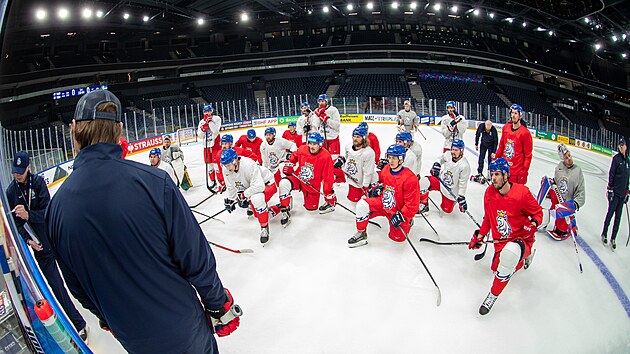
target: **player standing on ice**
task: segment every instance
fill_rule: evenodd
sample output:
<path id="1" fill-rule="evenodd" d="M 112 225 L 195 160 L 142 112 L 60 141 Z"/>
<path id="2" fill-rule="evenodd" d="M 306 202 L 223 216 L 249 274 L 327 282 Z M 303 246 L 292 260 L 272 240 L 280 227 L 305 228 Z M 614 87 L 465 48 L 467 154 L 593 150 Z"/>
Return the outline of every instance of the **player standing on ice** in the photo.
<path id="1" fill-rule="evenodd" d="M 221 117 L 217 115 L 213 115 L 213 110 L 212 105 L 209 104 L 204 106 L 203 111 L 203 118 L 198 125 L 198 131 L 197 133 L 199 137 L 203 137 L 204 151 L 204 161 L 207 166 L 208 175 L 207 177 L 212 183 L 209 189 L 213 189 L 217 184 L 215 176 L 218 171 L 218 161 L 214 161 L 213 157 L 221 150 L 220 139 Z"/>
<path id="2" fill-rule="evenodd" d="M 479 154 L 477 173 L 477 175 L 472 177 L 472 179 L 481 184 L 486 184 L 486 179 L 483 175 L 484 161 L 487 155 L 488 166 L 492 160 L 492 156 L 496 151 L 499 140 L 498 137 L 498 132 L 490 120 L 486 120 L 484 124 L 480 124 L 477 129 L 475 137 L 475 150 L 479 152 L 480 138 L 481 140 L 481 150 Z"/>
<path id="3" fill-rule="evenodd" d="M 405 100 L 403 104 L 404 108 L 400 110 L 397 114 L 398 131 L 407 131 L 413 134 L 416 130 L 417 132 L 419 122 L 418 117 L 415 111 L 411 110 L 411 103 L 409 100 Z"/>
<path id="4" fill-rule="evenodd" d="M 297 122 L 290 122 L 288 125 L 288 129 L 283 132 L 283 138 L 290 141 L 293 141 L 296 145 L 298 147 L 302 145 L 302 135 L 301 135 L 297 132 L 296 123 Z"/>
<path id="5" fill-rule="evenodd" d="M 434 191 L 439 190 L 442 195 L 442 202 L 440 206 L 445 213 L 451 213 L 456 203 L 459 204 L 459 209 L 463 214 L 467 209 L 467 203 L 465 195 L 470 175 L 470 167 L 468 161 L 463 157 L 465 146 L 463 140 L 455 139 L 452 143 L 451 150 L 444 153 L 441 157 L 439 162 L 435 162 L 431 170 L 431 176 L 425 176 L 420 179 L 420 212 L 425 213 L 429 211 L 429 191 Z M 452 194 L 458 196 L 456 201 L 446 188 L 445 185 L 451 190 Z"/>
<path id="6" fill-rule="evenodd" d="M 266 168 L 259 165 L 253 160 L 247 157 L 239 156 L 234 149 L 224 149 L 220 156 L 220 160 L 227 189 L 227 198 L 224 199 L 224 205 L 227 211 L 231 214 L 235 209 L 237 204 L 242 208 L 251 209 L 252 207 L 254 216 L 258 219 L 261 227 L 260 238 L 260 242 L 264 244 L 269 240 L 269 229 L 268 225 L 269 217 L 269 209 L 267 203 L 270 199 L 277 191 L 277 187 L 275 183 L 273 174 Z M 279 206 L 272 206 L 272 217 L 279 213 Z"/>
<path id="7" fill-rule="evenodd" d="M 319 213 L 324 214 L 334 211 L 337 200 L 333 187 L 334 182 L 333 167 L 332 159 L 329 152 L 323 148 L 324 139 L 318 132 L 314 132 L 308 135 L 307 144 L 300 147 L 296 152 L 292 154 L 289 160 L 284 166 L 283 171 L 286 177 L 281 180 L 279 186 L 279 193 L 282 215 L 281 224 L 286 227 L 290 221 L 291 197 L 291 190 L 298 190 L 302 191 L 304 198 L 304 207 L 309 211 L 314 211 L 318 209 L 320 197 L 320 189 L 322 189 L 325 197 L 325 204 L 319 207 Z"/>
<path id="8" fill-rule="evenodd" d="M 386 154 L 388 161 L 388 165 L 384 167 L 380 174 L 379 185 L 369 190 L 368 194 L 369 198 L 359 200 L 356 206 L 356 232 L 348 241 L 348 246 L 352 248 L 367 244 L 367 234 L 366 230 L 369 219 L 379 216 L 387 217 L 390 223 L 389 238 L 396 242 L 405 242 L 405 237 L 400 228 L 409 235 L 412 220 L 419 207 L 419 187 L 416 175 L 408 168 L 403 165 L 406 155 L 405 147 L 395 144 L 387 149 Z"/>
<path id="9" fill-rule="evenodd" d="M 120 160 L 121 148 L 117 143 L 120 134 L 122 105 L 110 91 L 94 90 L 82 96 L 78 102 L 71 128 L 76 154 L 73 171 L 61 186 L 51 201 L 46 216 L 51 244 L 69 289 L 78 301 L 98 318 L 102 328 L 110 331 L 129 353 L 219 353 L 213 333 L 224 337 L 237 329 L 240 321 L 232 296 L 223 286 L 216 270 L 215 258 L 201 229 L 184 198 L 165 172 L 137 162 Z"/>
<path id="10" fill-rule="evenodd" d="M 623 205 L 628 203 L 629 192 L 630 161 L 628 157 L 627 145 L 625 139 L 621 138 L 618 144 L 618 148 L 619 152 L 613 157 L 609 173 L 607 189 L 608 208 L 604 223 L 603 230 L 601 236 L 602 241 L 606 246 L 608 229 L 613 213 L 615 217 L 611 237 L 611 249 L 616 250 L 616 238 L 621 219 Z"/>
<path id="11" fill-rule="evenodd" d="M 552 186 L 549 192 L 553 210 L 557 209 L 559 203 L 571 200 L 575 202 L 576 211 L 584 205 L 586 195 L 584 177 L 581 168 L 573 163 L 573 159 L 571 153 L 562 142 L 557 148 L 560 161 L 555 170 L 554 177 L 551 181 Z M 553 231 L 548 231 L 549 235 L 556 240 L 563 240 L 569 237 L 568 229 L 569 225 L 565 218 L 556 218 L 555 223 L 555 227 Z"/>
<path id="12" fill-rule="evenodd" d="M 353 130 L 352 137 L 352 143 L 346 147 L 345 156 L 339 156 L 333 167 L 340 168 L 348 175 L 348 200 L 355 203 L 359 201 L 363 196 L 368 194 L 369 190 L 378 182 L 378 176 L 375 170 L 374 157 L 374 151 L 370 148 L 367 136 L 367 130 L 363 127 L 358 127 Z"/>
<path id="13" fill-rule="evenodd" d="M 213 157 L 214 161 L 220 161 L 222 152 L 228 149 L 234 149 L 238 156 L 244 156 L 256 161 L 260 158 L 252 152 L 248 150 L 241 148 L 237 147 L 233 147 L 233 136 L 230 134 L 225 134 L 221 136 L 221 150 Z M 219 163 L 217 177 L 218 183 L 218 187 L 217 191 L 221 193 L 225 192 L 226 186 L 223 176 L 222 167 Z M 252 211 L 248 209 L 248 215 L 252 215 Z"/>
<path id="14" fill-rule="evenodd" d="M 162 170 L 166 172 L 172 180 L 175 185 L 178 186 L 178 182 L 173 167 L 169 164 L 162 161 L 161 156 L 162 152 L 160 148 L 152 148 L 149 153 L 149 158 L 151 166 Z"/>
<path id="15" fill-rule="evenodd" d="M 542 209 L 529 189 L 525 186 L 517 183 L 509 182 L 510 168 L 507 161 L 501 157 L 491 162 L 489 169 L 491 173 L 492 186 L 488 186 L 484 195 L 484 218 L 480 229 L 475 230 L 469 245 L 470 249 L 480 249 L 484 237 L 491 231 L 494 242 L 494 254 L 491 268 L 494 273 L 494 277 L 491 289 L 480 308 L 479 313 L 484 316 L 490 311 L 497 298 L 505 288 L 513 274 L 523 267 L 527 269 L 531 263 L 533 256 L 532 250 L 535 239 L 535 233 L 542 220 Z"/>
<path id="16" fill-rule="evenodd" d="M 263 142 L 262 139 L 256 136 L 256 131 L 253 129 L 249 129 L 246 134 L 241 136 L 236 142 L 234 146 L 237 147 L 242 148 L 251 152 L 257 156 L 257 160 L 256 161 L 260 164 L 262 164 L 261 152 L 260 149 Z"/>
<path id="17" fill-rule="evenodd" d="M 164 135 L 163 139 L 163 143 L 161 159 L 163 163 L 169 164 L 173 168 L 177 181 L 176 185 L 180 185 L 184 176 L 185 167 L 184 162 L 184 154 L 180 147 L 176 144 L 173 144 L 169 135 Z"/>
<path id="18" fill-rule="evenodd" d="M 378 139 L 376 135 L 371 132 L 369 132 L 369 128 L 368 123 L 364 122 L 360 122 L 358 126 L 360 127 L 364 127 L 368 133 L 367 138 L 369 140 L 370 144 L 370 149 L 371 147 L 375 154 L 375 164 L 378 164 L 381 154 L 380 144 Z"/>
<path id="19" fill-rule="evenodd" d="M 302 145 L 306 144 L 306 140 L 308 136 L 313 130 L 313 123 L 314 119 L 318 119 L 311 110 L 308 102 L 303 102 L 301 105 L 301 109 L 302 115 L 298 119 L 296 125 L 297 133 L 301 135 L 302 139 L 302 143 L 298 147 Z"/>
<path id="20" fill-rule="evenodd" d="M 442 117 L 441 124 L 441 131 L 445 139 L 443 151 L 444 152 L 451 150 L 452 142 L 456 139 L 463 140 L 463 136 L 466 130 L 466 121 L 463 115 L 459 115 L 456 110 L 455 103 L 454 101 L 448 101 L 446 104 L 447 114 Z"/>
<path id="21" fill-rule="evenodd" d="M 511 119 L 509 123 L 503 126 L 502 133 L 497 152 L 493 158 L 505 158 L 508 162 L 511 170 L 510 181 L 513 183 L 526 184 L 532 159 L 533 147 L 533 140 L 530 131 L 522 123 L 523 110 L 521 106 L 517 104 L 513 104 L 510 108 L 511 112 Z"/>
<path id="22" fill-rule="evenodd" d="M 280 163 L 288 159 L 292 152 L 297 150 L 296 144 L 281 137 L 276 138 L 276 129 L 273 127 L 269 127 L 265 129 L 265 140 L 261 147 L 262 165 L 270 170 L 274 175 L 275 180 L 278 185 L 282 177 L 279 169 Z"/>
<path id="23" fill-rule="evenodd" d="M 318 131 L 325 139 L 324 147 L 330 154 L 333 160 L 336 160 L 340 153 L 340 145 L 339 136 L 341 120 L 339 112 L 337 108 L 329 104 L 329 97 L 325 94 L 318 95 L 318 102 L 319 106 L 313 113 L 319 119 L 313 119 L 312 123 L 314 131 Z M 345 176 L 341 170 L 337 169 L 334 172 L 335 182 L 345 182 Z"/>

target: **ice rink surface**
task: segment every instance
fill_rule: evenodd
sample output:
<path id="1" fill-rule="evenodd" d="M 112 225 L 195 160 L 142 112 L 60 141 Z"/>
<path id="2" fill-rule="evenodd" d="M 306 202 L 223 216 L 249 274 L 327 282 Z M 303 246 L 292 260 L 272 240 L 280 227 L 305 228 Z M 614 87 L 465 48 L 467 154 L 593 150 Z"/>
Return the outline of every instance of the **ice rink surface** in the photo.
<path id="1" fill-rule="evenodd" d="M 466 246 L 438 246 L 418 241 L 420 237 L 437 239 L 422 217 L 417 216 L 410 237 L 441 289 L 442 304 L 436 307 L 436 289 L 408 243 L 396 243 L 387 238 L 388 224 L 386 218 L 374 218 L 384 229 L 368 226 L 368 245 L 353 249 L 347 248 L 347 240 L 355 231 L 354 216 L 339 207 L 331 214 L 308 213 L 302 206 L 302 193 L 293 192 L 294 204 L 291 224 L 283 230 L 278 217 L 270 221 L 270 242 L 263 248 L 259 242 L 259 225 L 256 219 L 248 220 L 244 208 L 201 224 L 207 239 L 233 249 L 252 248 L 254 254 L 236 254 L 213 248 L 222 282 L 232 293 L 244 312 L 239 329 L 228 337 L 217 339 L 221 353 L 591 353 L 630 353 L 630 248 L 624 247 L 629 229 L 625 214 L 622 220 L 615 253 L 604 247 L 599 238 L 607 206 L 605 194 L 610 157 L 570 146 L 575 162 L 584 171 L 587 193 L 586 203 L 577 214 L 579 254 L 585 273 L 580 274 L 572 239 L 558 242 L 541 233 L 536 233 L 536 255 L 531 268 L 516 273 L 487 316 L 479 316 L 478 309 L 490 289 L 493 277 L 490 267 L 493 252 L 491 245 L 483 259 L 475 263 L 473 256 L 479 251 L 469 251 Z M 440 241 L 468 241 L 476 227 L 468 216 L 457 211 L 443 216 L 430 204 L 429 220 L 438 231 Z M 559 161 L 554 142 L 534 139 L 534 156 L 527 185 L 536 195 L 542 175 L 552 176 Z M 207 197 L 201 142 L 183 146 L 186 164 L 194 186 L 183 194 L 191 206 Z M 443 138 L 437 128 L 422 126 L 426 139 L 416 132 L 415 141 L 423 146 L 422 176 L 426 174 L 442 152 Z M 112 335 L 99 329 L 96 318 L 81 308 L 91 328 L 90 347 L 97 353 L 125 353 Z M 469 210 L 478 221 L 482 220 L 484 186 L 470 181 L 466 196 Z M 393 141 L 397 130 L 394 125 L 371 124 L 370 129 L 379 137 L 382 154 Z M 213 214 L 223 209 L 223 196 L 218 194 L 196 208 L 200 213 Z M 474 174 L 477 167 L 477 156 L 474 150 L 474 129 L 465 134 L 466 156 Z M 356 124 L 344 124 L 340 133 L 342 147 L 351 142 L 351 133 Z M 355 207 L 346 199 L 347 185 L 335 185 L 339 202 L 350 208 Z M 148 151 L 129 158 L 148 164 Z M 431 192 L 430 197 L 439 204 L 440 192 Z M 245 130 L 232 131 L 236 140 Z M 256 133 L 262 137 L 264 128 L 259 128 Z M 277 194 L 270 203 L 278 203 Z"/>

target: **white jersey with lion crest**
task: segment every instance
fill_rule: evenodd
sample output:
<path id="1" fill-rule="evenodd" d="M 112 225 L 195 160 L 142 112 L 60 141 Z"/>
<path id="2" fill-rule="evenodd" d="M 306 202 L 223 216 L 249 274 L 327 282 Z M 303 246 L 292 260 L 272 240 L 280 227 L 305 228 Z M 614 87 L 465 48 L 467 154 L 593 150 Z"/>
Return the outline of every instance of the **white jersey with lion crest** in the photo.
<path id="1" fill-rule="evenodd" d="M 377 175 L 374 162 L 375 154 L 372 148 L 368 146 L 359 150 L 354 150 L 353 145 L 351 144 L 345 148 L 345 157 L 346 161 L 342 167 L 342 168 L 347 174 L 347 180 L 350 185 L 359 188 L 368 187 L 369 185 L 378 181 L 378 175 Z"/>
<path id="2" fill-rule="evenodd" d="M 267 141 L 263 141 L 260 148 L 262 160 L 262 165 L 267 168 L 273 173 L 277 171 L 279 167 L 281 162 L 285 161 L 286 155 L 287 155 L 286 150 L 289 150 L 293 152 L 297 150 L 295 143 L 287 140 L 281 137 L 276 137 L 272 145 L 268 144 Z"/>
<path id="3" fill-rule="evenodd" d="M 471 172 L 469 163 L 468 163 L 467 159 L 462 156 L 457 162 L 454 162 L 450 151 L 446 151 L 442 156 L 439 161 L 441 165 L 440 178 L 451 190 L 455 196 L 465 196 L 466 191 Z M 442 184 L 440 184 L 441 193 L 449 199 L 454 201 L 455 200 Z"/>

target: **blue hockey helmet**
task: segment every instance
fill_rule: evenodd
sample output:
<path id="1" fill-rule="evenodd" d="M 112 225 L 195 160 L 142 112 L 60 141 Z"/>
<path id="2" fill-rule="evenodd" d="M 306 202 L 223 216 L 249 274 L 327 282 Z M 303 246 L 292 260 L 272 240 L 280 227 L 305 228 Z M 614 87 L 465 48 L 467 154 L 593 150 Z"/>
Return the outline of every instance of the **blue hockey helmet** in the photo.
<path id="1" fill-rule="evenodd" d="M 464 150 L 465 146 L 464 141 L 459 139 L 453 139 L 451 146 L 451 148 L 454 147 L 456 147 L 460 149 L 460 150 Z"/>
<path id="2" fill-rule="evenodd" d="M 358 135 L 364 138 L 366 138 L 368 133 L 367 132 L 366 128 L 359 126 L 354 129 L 352 135 Z"/>
<path id="3" fill-rule="evenodd" d="M 328 101 L 329 98 L 327 94 L 323 93 L 325 94 L 320 94 L 318 97 L 318 101 L 320 100 L 324 100 Z"/>
<path id="4" fill-rule="evenodd" d="M 519 112 L 522 115 L 524 111 L 522 107 L 518 104 L 512 104 L 510 108 L 511 110 L 515 110 Z"/>
<path id="5" fill-rule="evenodd" d="M 256 131 L 253 129 L 249 129 L 247 132 L 247 138 L 252 139 L 254 139 L 256 136 Z"/>
<path id="6" fill-rule="evenodd" d="M 231 149 L 226 149 L 221 152 L 220 159 L 220 163 L 223 165 L 227 165 L 233 162 L 238 158 L 238 154 L 237 153 L 234 149 L 230 148 Z"/>
<path id="7" fill-rule="evenodd" d="M 288 127 L 296 127 L 296 122 L 290 122 L 288 125 Z"/>
<path id="8" fill-rule="evenodd" d="M 454 101 L 448 101 L 446 104 L 446 108 L 451 107 L 456 108 L 456 105 Z"/>
<path id="9" fill-rule="evenodd" d="M 302 102 L 301 105 L 301 107 L 310 107 L 310 104 L 307 102 Z"/>
<path id="10" fill-rule="evenodd" d="M 156 147 L 157 148 L 152 148 L 149 153 L 149 156 L 154 155 L 162 157 L 161 156 L 161 149 Z"/>
<path id="11" fill-rule="evenodd" d="M 413 137 L 411 133 L 406 131 L 398 132 L 395 139 L 407 142 L 411 142 L 413 141 Z"/>
<path id="12" fill-rule="evenodd" d="M 358 127 L 362 127 L 366 129 L 367 130 L 369 129 L 368 124 L 367 122 L 360 122 L 358 125 Z"/>
<path id="13" fill-rule="evenodd" d="M 490 172 L 499 171 L 506 174 L 509 179 L 510 175 L 510 170 L 509 163 L 503 158 L 497 158 L 490 163 L 488 169 Z"/>
<path id="14" fill-rule="evenodd" d="M 211 104 L 207 104 L 209 105 L 205 105 L 203 109 L 203 111 L 204 113 L 209 111 L 213 111 L 213 108 Z"/>
<path id="15" fill-rule="evenodd" d="M 322 135 L 321 134 L 317 132 L 313 132 L 308 135 L 307 143 L 316 143 L 321 145 L 324 143 L 324 139 Z"/>
<path id="16" fill-rule="evenodd" d="M 221 138 L 220 142 L 222 143 L 226 142 L 229 143 L 233 143 L 234 141 L 233 136 L 230 134 L 225 134 L 221 136 Z"/>
<path id="17" fill-rule="evenodd" d="M 273 127 L 269 127 L 267 128 L 266 128 L 264 133 L 265 135 L 269 134 L 273 134 L 276 135 L 276 129 Z"/>
<path id="18" fill-rule="evenodd" d="M 395 144 L 389 146 L 386 152 L 386 156 L 395 156 L 402 157 L 403 160 L 405 160 L 406 154 L 406 150 L 403 146 Z"/>

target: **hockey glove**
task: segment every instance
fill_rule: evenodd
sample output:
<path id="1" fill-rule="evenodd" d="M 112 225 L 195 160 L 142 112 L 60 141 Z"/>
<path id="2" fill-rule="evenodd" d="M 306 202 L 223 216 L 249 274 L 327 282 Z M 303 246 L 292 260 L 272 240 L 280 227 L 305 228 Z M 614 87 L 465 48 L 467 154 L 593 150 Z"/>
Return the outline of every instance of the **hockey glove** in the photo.
<path id="1" fill-rule="evenodd" d="M 204 133 L 209 130 L 209 126 L 207 122 L 205 124 L 201 125 L 201 129 L 203 133 L 204 131 Z"/>
<path id="2" fill-rule="evenodd" d="M 459 205 L 459 211 L 463 213 L 467 211 L 467 204 L 466 200 L 464 196 L 459 196 L 457 199 L 457 201 Z"/>
<path id="3" fill-rule="evenodd" d="M 608 190 L 607 188 L 607 199 L 609 203 L 613 200 L 614 194 L 613 190 L 609 188 Z"/>
<path id="4" fill-rule="evenodd" d="M 181 157 L 181 153 L 177 151 L 175 151 L 172 153 L 172 157 L 174 161 L 175 160 Z"/>
<path id="5" fill-rule="evenodd" d="M 289 161 L 290 158 L 293 152 L 291 151 L 287 151 L 286 153 L 285 160 L 288 161 Z"/>
<path id="6" fill-rule="evenodd" d="M 380 159 L 377 164 L 377 168 L 380 170 L 381 170 L 389 163 L 388 159 Z"/>
<path id="7" fill-rule="evenodd" d="M 482 234 L 480 238 L 479 230 L 480 231 L 479 229 L 476 229 L 473 234 L 470 242 L 468 248 L 471 249 L 479 249 L 481 246 L 483 242 L 483 236 Z"/>
<path id="8" fill-rule="evenodd" d="M 453 129 L 456 127 L 456 126 L 458 122 L 457 120 L 453 119 L 452 119 L 449 124 L 450 124 L 452 130 Z"/>
<path id="9" fill-rule="evenodd" d="M 237 201 L 236 203 L 236 201 L 225 198 L 224 200 L 224 204 L 225 208 L 229 213 L 233 212 L 236 208 Z"/>
<path id="10" fill-rule="evenodd" d="M 308 134 L 311 130 L 311 125 L 309 123 L 305 123 L 303 127 L 304 134 L 308 135 Z"/>
<path id="11" fill-rule="evenodd" d="M 625 195 L 624 200 L 624 204 L 627 204 L 629 199 L 629 192 L 627 189 Z"/>
<path id="12" fill-rule="evenodd" d="M 294 165 L 291 163 L 285 163 L 284 167 L 283 168 L 283 173 L 288 176 L 295 174 L 294 173 Z"/>
<path id="13" fill-rule="evenodd" d="M 240 208 L 248 208 L 249 206 L 249 199 L 244 196 L 244 192 L 239 192 L 237 195 L 237 202 Z"/>
<path id="14" fill-rule="evenodd" d="M 207 317 L 209 323 L 215 332 L 220 337 L 227 336 L 236 330 L 240 324 L 240 316 L 242 315 L 242 311 L 239 306 L 235 304 L 232 295 L 226 287 L 225 289 L 226 301 L 220 309 L 206 309 Z"/>
<path id="15" fill-rule="evenodd" d="M 400 226 L 404 221 L 404 219 L 400 211 L 398 211 L 392 215 L 390 219 L 390 223 L 391 223 L 393 227 L 397 228 L 401 227 Z"/>
<path id="16" fill-rule="evenodd" d="M 528 173 L 525 171 L 521 171 L 518 175 L 518 177 L 516 182 L 520 184 L 525 184 L 527 180 L 528 176 Z"/>
<path id="17" fill-rule="evenodd" d="M 384 188 L 385 187 L 381 184 L 373 184 L 368 187 L 368 192 L 367 190 L 368 197 L 372 198 L 374 197 L 378 197 L 381 195 Z"/>
<path id="18" fill-rule="evenodd" d="M 343 164 L 345 164 L 346 161 L 344 157 L 343 156 L 339 156 L 334 164 L 334 168 L 341 168 Z"/>
<path id="19" fill-rule="evenodd" d="M 439 177 L 441 171 L 441 167 L 440 163 L 436 162 L 435 162 L 432 167 L 430 172 L 432 176 L 437 177 Z"/>

